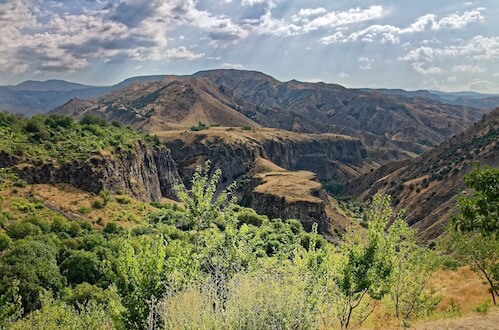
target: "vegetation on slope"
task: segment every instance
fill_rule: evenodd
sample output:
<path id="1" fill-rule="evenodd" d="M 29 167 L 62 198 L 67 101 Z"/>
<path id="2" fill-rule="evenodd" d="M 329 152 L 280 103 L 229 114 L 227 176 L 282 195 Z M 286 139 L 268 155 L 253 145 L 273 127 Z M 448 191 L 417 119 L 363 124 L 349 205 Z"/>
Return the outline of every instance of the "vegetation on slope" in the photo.
<path id="1" fill-rule="evenodd" d="M 31 160 L 45 161 L 66 162 L 76 159 L 87 159 L 93 154 L 108 152 L 113 154 L 132 149 L 136 141 L 148 139 L 150 142 L 157 143 L 154 139 L 117 123 L 108 126 L 99 116 L 85 116 L 78 124 L 73 118 L 61 115 L 42 116 L 38 115 L 29 119 L 4 112 L 0 112 L 0 152 L 9 155 Z"/>
<path id="2" fill-rule="evenodd" d="M 219 172 L 210 178 L 208 170 L 199 168 L 193 180 L 191 191 L 178 188 L 184 207 L 158 204 L 135 227 L 127 229 L 114 222 L 108 223 L 102 230 L 94 228 L 87 221 L 69 220 L 50 210 L 42 203 L 32 200 L 30 206 L 13 209 L 2 203 L 2 220 L 0 232 L 0 323 L 7 328 L 77 328 L 95 329 L 118 328 L 225 328 L 230 329 L 279 328 L 348 328 L 362 323 L 380 307 L 399 323 L 407 323 L 435 310 L 439 297 L 427 287 L 431 274 L 438 266 L 438 259 L 432 250 L 416 245 L 415 234 L 403 220 L 403 214 L 392 215 L 389 196 L 376 195 L 365 216 L 368 226 L 366 234 L 348 233 L 337 247 L 327 242 L 318 234 L 304 232 L 299 221 L 272 219 L 258 215 L 252 210 L 236 206 L 228 191 L 215 195 Z M 18 179 L 13 174 L 5 172 L 2 176 L 3 190 L 12 192 Z M 393 220 L 393 225 L 386 231 L 387 223 Z"/>

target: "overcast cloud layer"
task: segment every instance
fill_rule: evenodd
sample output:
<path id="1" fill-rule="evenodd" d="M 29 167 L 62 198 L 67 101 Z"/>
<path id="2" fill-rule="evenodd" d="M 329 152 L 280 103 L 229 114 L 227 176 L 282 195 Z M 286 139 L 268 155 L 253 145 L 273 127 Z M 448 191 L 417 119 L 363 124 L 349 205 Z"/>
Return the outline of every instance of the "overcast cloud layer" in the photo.
<path id="1" fill-rule="evenodd" d="M 21 0 L 0 0 L 0 84 L 15 84 L 27 79 L 42 80 L 56 78 L 97 85 L 113 84 L 131 76 L 154 74 L 189 74 L 200 70 L 218 68 L 233 68 L 263 71 L 281 80 L 323 81 L 337 83 L 352 87 L 384 87 L 413 89 L 437 89 L 447 91 L 469 90 L 499 93 L 499 5 L 496 0 L 480 1 L 406 1 L 246 0 Z"/>

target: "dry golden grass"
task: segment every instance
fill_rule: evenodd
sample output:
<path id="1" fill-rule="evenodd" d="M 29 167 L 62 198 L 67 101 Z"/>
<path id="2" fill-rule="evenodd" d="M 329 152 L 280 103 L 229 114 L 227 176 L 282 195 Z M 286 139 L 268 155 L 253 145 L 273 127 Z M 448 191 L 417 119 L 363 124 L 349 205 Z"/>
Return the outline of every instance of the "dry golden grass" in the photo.
<path id="1" fill-rule="evenodd" d="M 113 199 L 102 208 L 98 209 L 93 207 L 92 204 L 97 201 L 102 203 L 102 198 L 93 194 L 77 189 L 70 185 L 61 183 L 53 185 L 47 184 L 39 184 L 29 185 L 23 188 L 10 188 L 0 192 L 3 199 L 3 206 L 4 210 L 9 211 L 20 219 L 23 215 L 13 207 L 12 201 L 32 197 L 39 199 L 51 210 L 72 218 L 84 221 L 90 221 L 97 227 L 103 227 L 108 221 L 117 221 L 122 226 L 126 228 L 132 228 L 139 225 L 145 215 L 156 209 L 149 204 L 139 201 L 127 196 L 113 196 Z M 123 197 L 130 202 L 126 204 L 121 204 L 116 201 L 116 197 Z M 80 212 L 82 207 L 87 208 L 88 212 Z M 169 203 L 175 203 L 166 199 L 162 202 Z"/>
<path id="2" fill-rule="evenodd" d="M 434 273 L 428 285 L 428 290 L 436 290 L 438 295 L 442 297 L 441 301 L 437 306 L 436 313 L 425 319 L 411 321 L 411 328 L 432 330 L 441 329 L 499 329 L 499 308 L 493 306 L 487 314 L 481 314 L 474 311 L 477 306 L 490 299 L 490 295 L 487 287 L 479 276 L 467 267 L 459 267 L 456 271 L 448 270 L 440 270 Z M 364 329 L 398 329 L 400 328 L 396 319 L 380 304 L 363 328 Z M 452 305 L 459 310 L 452 311 Z"/>
<path id="3" fill-rule="evenodd" d="M 245 130 L 240 127 L 210 127 L 209 129 L 201 131 L 191 131 L 187 126 L 184 130 L 160 131 L 153 133 L 159 138 L 165 140 L 171 140 L 180 139 L 187 143 L 201 140 L 207 143 L 222 139 L 226 143 L 238 144 L 241 143 L 251 145 L 255 143 L 271 140 L 306 141 L 329 140 L 352 140 L 353 138 L 348 136 L 330 133 L 324 134 L 311 134 L 297 133 L 280 129 L 253 127 L 249 130 Z"/>
<path id="4" fill-rule="evenodd" d="M 464 314 L 471 312 L 478 305 L 482 303 L 487 299 L 490 299 L 488 288 L 480 277 L 468 267 L 461 267 L 456 270 L 458 271 L 444 270 L 436 272 L 432 278 L 429 284 L 433 289 L 440 289 L 439 293 L 443 296 L 443 300 L 438 306 L 439 311 L 443 312 L 449 310 L 451 301 L 458 303 L 461 307 L 461 312 Z"/>
<path id="5" fill-rule="evenodd" d="M 312 203 L 324 203 L 325 201 L 318 197 L 318 191 L 322 190 L 322 185 L 317 181 L 314 173 L 306 171 L 287 171 L 267 160 L 258 157 L 255 161 L 255 177 L 261 180 L 261 184 L 254 189 L 254 192 L 272 195 L 284 198 L 287 203 L 291 203 L 295 202 L 304 201 Z"/>

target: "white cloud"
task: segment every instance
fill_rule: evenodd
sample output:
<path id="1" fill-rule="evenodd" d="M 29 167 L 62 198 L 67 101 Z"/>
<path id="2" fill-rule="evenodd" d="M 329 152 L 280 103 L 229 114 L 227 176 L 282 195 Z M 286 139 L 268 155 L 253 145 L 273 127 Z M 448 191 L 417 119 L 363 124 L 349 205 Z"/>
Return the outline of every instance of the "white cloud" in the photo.
<path id="1" fill-rule="evenodd" d="M 320 40 L 323 44 L 327 45 L 333 43 L 340 42 L 346 39 L 342 32 L 336 32 L 335 34 L 325 37 L 321 38 Z"/>
<path id="2" fill-rule="evenodd" d="M 382 6 L 372 6 L 366 9 L 357 8 L 353 8 L 347 11 L 338 12 L 336 11 L 329 12 L 322 15 L 311 20 L 306 19 L 302 19 L 302 23 L 306 23 L 303 26 L 304 31 L 308 32 L 316 30 L 320 28 L 333 28 L 338 26 L 342 26 L 366 21 L 381 17 L 383 14 L 383 10 Z"/>
<path id="3" fill-rule="evenodd" d="M 349 78 L 351 76 L 343 72 L 341 72 L 337 74 L 337 77 L 341 79 Z"/>
<path id="4" fill-rule="evenodd" d="M 457 14 L 452 14 L 437 21 L 436 15 L 432 14 L 428 14 L 417 18 L 415 22 L 405 27 L 399 27 L 391 25 L 373 25 L 361 30 L 353 32 L 349 35 L 346 35 L 341 38 L 335 37 L 323 37 L 320 41 L 326 44 L 334 42 L 354 42 L 356 41 L 371 42 L 378 40 L 382 43 L 389 43 L 398 44 L 402 35 L 417 33 L 430 30 L 437 30 L 448 29 L 452 30 L 465 28 L 468 24 L 478 22 L 483 22 L 484 18 L 481 13 L 484 8 L 476 8 L 461 15 Z"/>
<path id="5" fill-rule="evenodd" d="M 243 65 L 239 64 L 225 63 L 224 62 L 221 66 L 221 68 L 228 69 L 232 69 L 243 70 L 245 69 Z"/>
<path id="6" fill-rule="evenodd" d="M 419 62 L 415 62 L 411 64 L 411 66 L 413 69 L 415 71 L 422 74 L 437 74 L 442 73 L 442 70 L 438 67 L 429 65 L 427 66 L 423 63 Z"/>
<path id="7" fill-rule="evenodd" d="M 179 60 L 194 60 L 202 58 L 205 54 L 203 53 L 196 54 L 189 50 L 185 47 L 184 46 L 180 46 L 180 47 L 175 48 L 164 51 L 164 58 L 168 59 Z"/>
<path id="8" fill-rule="evenodd" d="M 452 70 L 455 72 L 472 73 L 476 73 L 482 72 L 486 71 L 482 68 L 478 66 L 470 65 L 455 65 Z"/>
<path id="9" fill-rule="evenodd" d="M 480 12 L 484 8 L 478 8 L 474 10 L 468 11 L 461 15 L 455 14 L 445 17 L 438 21 L 434 21 L 432 25 L 432 30 L 449 29 L 461 29 L 465 28 L 468 24 L 478 22 L 483 22 L 484 18 Z"/>
<path id="10" fill-rule="evenodd" d="M 320 15 L 326 13 L 327 11 L 326 9 L 322 7 L 311 9 L 313 8 L 304 8 L 300 9 L 299 13 L 295 16 L 293 16 L 297 19 L 299 19 L 299 17 L 307 17 Z"/>

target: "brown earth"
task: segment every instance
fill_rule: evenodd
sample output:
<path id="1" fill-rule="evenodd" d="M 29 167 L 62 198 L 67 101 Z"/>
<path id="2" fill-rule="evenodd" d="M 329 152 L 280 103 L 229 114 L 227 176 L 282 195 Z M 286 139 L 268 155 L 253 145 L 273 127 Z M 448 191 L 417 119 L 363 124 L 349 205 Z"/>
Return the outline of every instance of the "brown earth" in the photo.
<path id="1" fill-rule="evenodd" d="M 465 190 L 464 177 L 474 168 L 473 164 L 477 162 L 482 165 L 499 166 L 499 109 L 496 109 L 477 123 L 461 134 L 440 145 L 428 153 L 412 161 L 390 163 L 370 173 L 355 179 L 350 182 L 347 188 L 348 192 L 366 202 L 377 192 L 392 194 L 396 211 L 406 209 L 406 219 L 411 226 L 419 230 L 419 235 L 422 240 L 429 240 L 438 237 L 442 232 L 449 219 L 457 210 L 457 198 L 460 193 L 472 193 Z"/>

